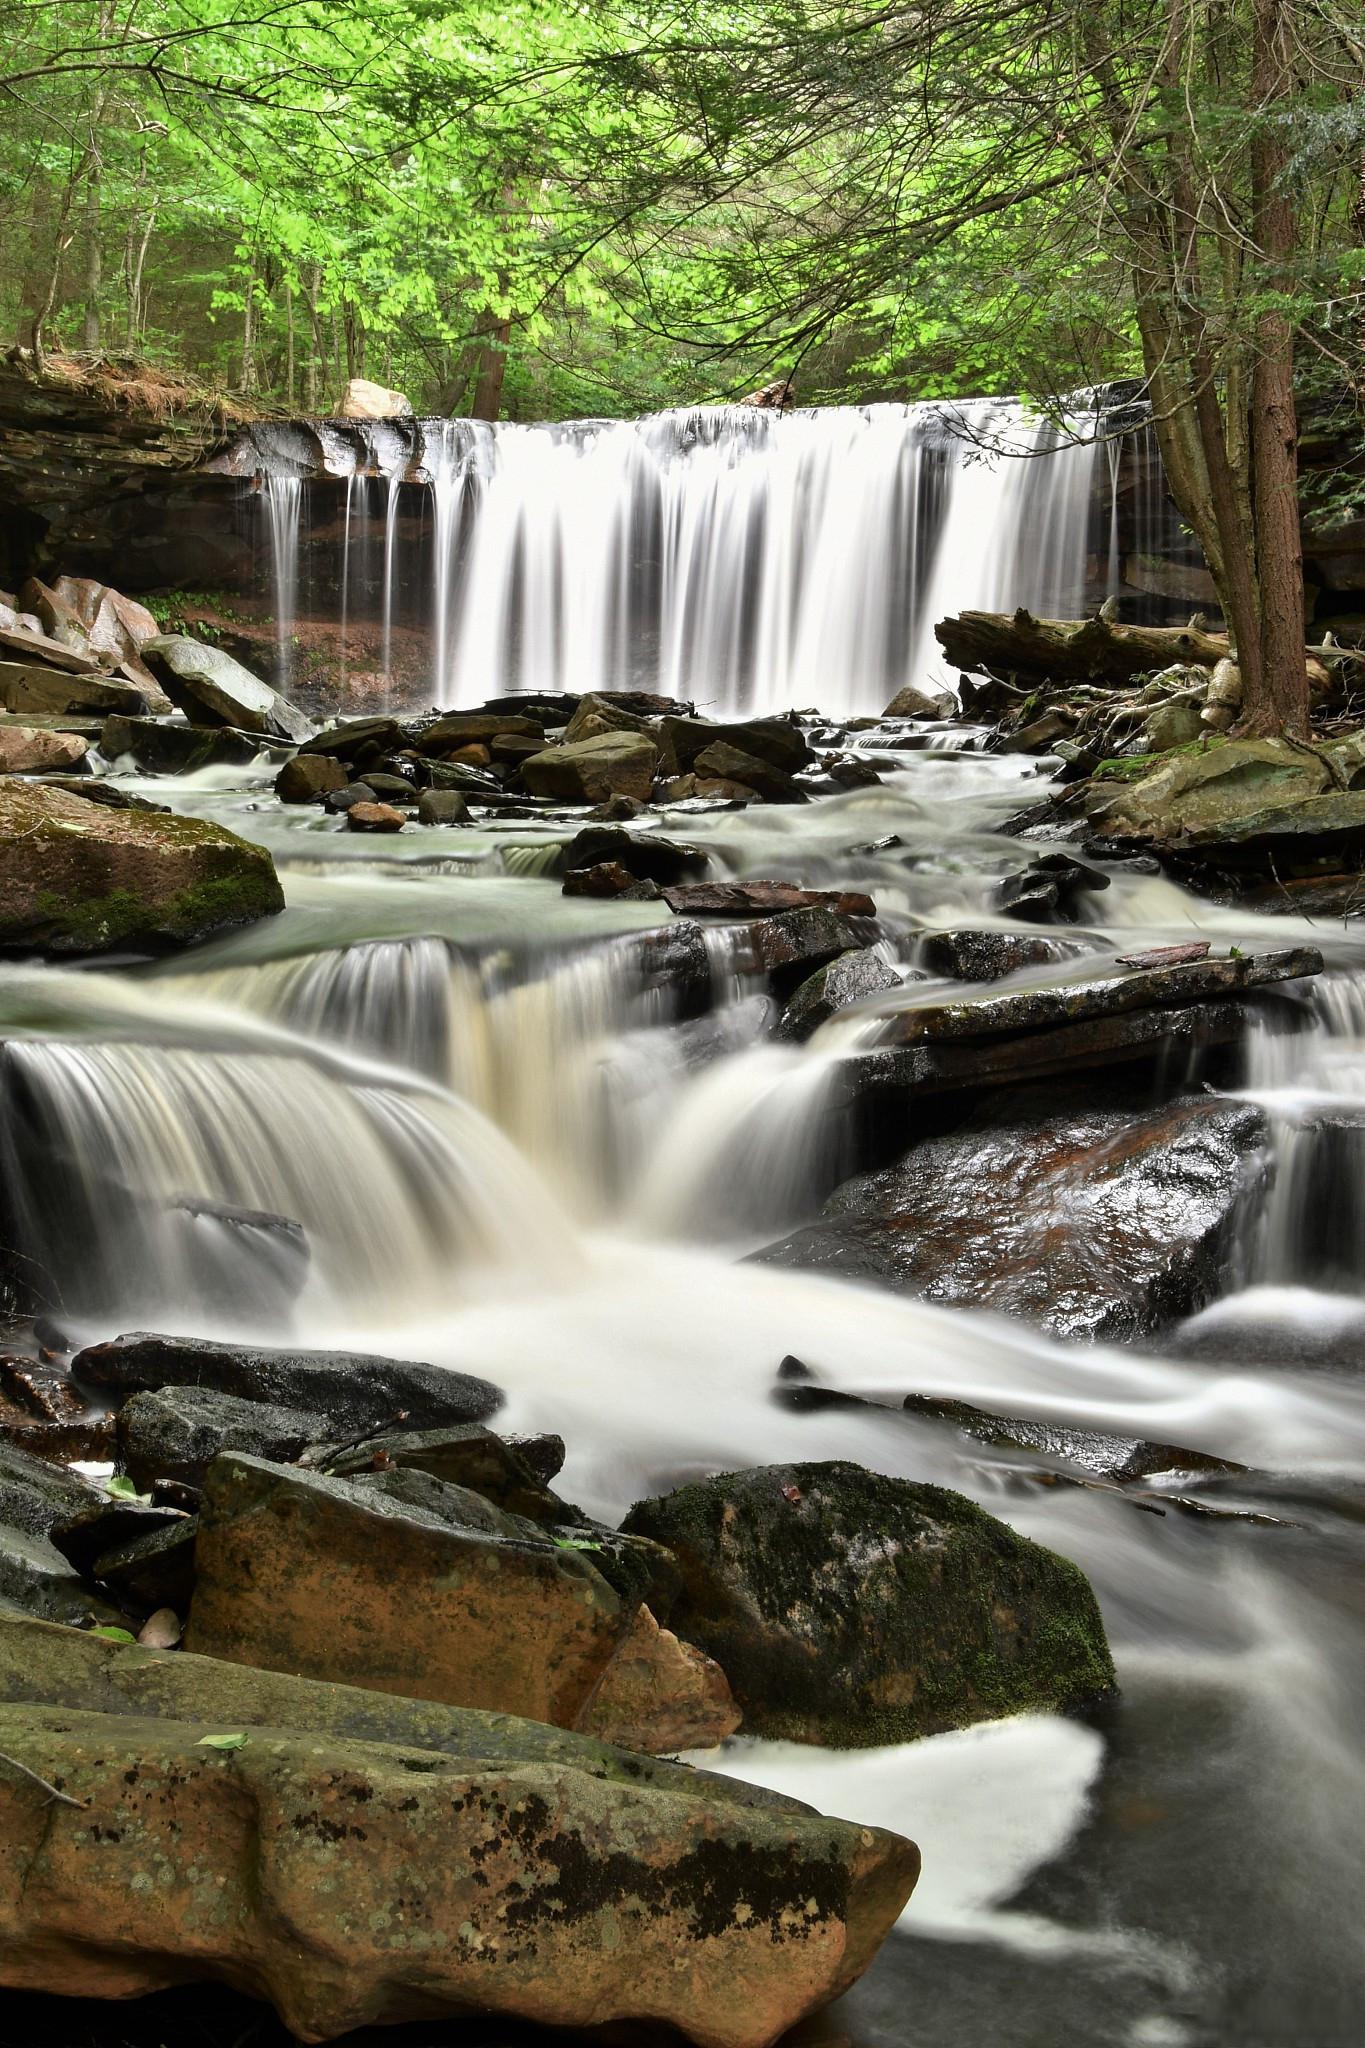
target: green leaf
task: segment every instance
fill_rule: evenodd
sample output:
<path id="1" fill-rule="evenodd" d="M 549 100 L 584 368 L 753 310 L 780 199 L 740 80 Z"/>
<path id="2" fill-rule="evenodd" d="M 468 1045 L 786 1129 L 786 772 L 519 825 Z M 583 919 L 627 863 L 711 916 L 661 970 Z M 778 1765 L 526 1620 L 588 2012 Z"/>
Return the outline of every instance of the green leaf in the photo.
<path id="1" fill-rule="evenodd" d="M 151 1494 L 143 1494 L 139 1492 L 134 1482 L 126 1476 L 111 1477 L 104 1482 L 106 1491 L 112 1498 L 139 1504 L 150 1504 Z"/>
<path id="2" fill-rule="evenodd" d="M 567 1538 L 553 1538 L 554 1546 L 563 1550 L 576 1551 L 601 1552 L 604 1548 L 602 1543 L 590 1540 Z"/>
<path id="3" fill-rule="evenodd" d="M 102 1639 L 123 1643 L 134 1644 L 137 1638 L 129 1630 L 116 1626 L 97 1626 L 89 1630 L 89 1634 Z"/>
<path id="4" fill-rule="evenodd" d="M 250 1739 L 246 1732 L 239 1731 L 203 1737 L 196 1746 L 206 1747 L 216 1751 L 225 1752 L 238 1751 L 247 1746 Z"/>

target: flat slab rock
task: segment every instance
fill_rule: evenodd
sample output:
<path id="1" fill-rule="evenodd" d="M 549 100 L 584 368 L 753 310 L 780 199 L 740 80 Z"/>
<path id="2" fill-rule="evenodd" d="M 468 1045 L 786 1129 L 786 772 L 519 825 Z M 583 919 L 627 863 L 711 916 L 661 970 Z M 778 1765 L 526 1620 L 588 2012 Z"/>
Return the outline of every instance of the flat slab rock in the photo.
<path id="1" fill-rule="evenodd" d="M 482 2011 L 570 2029 L 618 2020 L 678 2028 L 700 2048 L 767 2048 L 805 2013 L 838 1995 L 862 1972 L 902 1908 L 918 1874 L 917 1851 L 898 1836 L 816 1817 L 792 1805 L 743 1805 L 683 1771 L 651 1784 L 624 1759 L 597 1772 L 518 1753 L 518 1722 L 504 1723 L 501 1754 L 481 1757 L 332 1737 L 283 1726 L 208 1731 L 245 1738 L 232 1750 L 205 1747 L 202 1720 L 149 1719 L 28 1704 L 0 1706 L 0 1750 L 64 1792 L 64 1804 L 12 1769 L 0 1769 L 0 1982 L 13 1988 L 110 1999 L 208 1977 L 269 1999 L 293 2035 L 314 2043 L 373 2024 Z"/>
<path id="2" fill-rule="evenodd" d="M 682 914 L 736 917 L 767 916 L 798 909 L 822 909 L 849 916 L 875 916 L 875 901 L 861 892 L 806 889 L 791 883 L 760 880 L 747 882 L 679 884 L 665 887 L 662 893 L 671 910 Z"/>
<path id="3" fill-rule="evenodd" d="M 1058 985 L 1013 989 L 955 1001 L 931 1000 L 888 1019 L 882 1043 L 908 1044 L 1020 1034 L 1153 1009 L 1175 1008 L 1322 972 L 1322 954 L 1314 947 L 1295 947 L 1219 959 L 1207 958 L 1175 964 L 1133 968 Z"/>
<path id="4" fill-rule="evenodd" d="M 74 1358 L 72 1369 L 79 1380 L 124 1394 L 174 1387 L 202 1386 L 236 1396 L 312 1413 L 315 1440 L 383 1428 L 400 1419 L 418 1427 L 487 1419 L 503 1402 L 500 1390 L 480 1378 L 421 1363 L 369 1355 L 247 1347 L 139 1331 L 85 1349 Z"/>
<path id="5" fill-rule="evenodd" d="M 1175 1471 L 1226 1475 L 1246 1471 L 1244 1465 L 1185 1447 L 1099 1432 L 1063 1423 L 1005 1416 L 947 1397 L 912 1395 L 905 1397 L 904 1408 L 908 1412 L 948 1423 L 971 1439 L 994 1448 L 1034 1453 L 1069 1463 L 1097 1478 L 1123 1482 Z"/>
<path id="6" fill-rule="evenodd" d="M 958 1129 L 915 1146 L 896 1166 L 845 1182 L 828 1201 L 819 1221 L 756 1255 L 761 1262 L 822 1271 L 914 1292 L 933 1302 L 1021 1316 L 1064 1338 L 1124 1339 L 1149 1335 L 1201 1307 L 1219 1286 L 1239 1204 L 1263 1172 L 1263 1116 L 1253 1105 L 1215 1096 L 1185 1097 L 1153 1110 L 1140 1094 L 1094 1089 L 1088 1097 L 1041 1088 L 996 1097 Z"/>

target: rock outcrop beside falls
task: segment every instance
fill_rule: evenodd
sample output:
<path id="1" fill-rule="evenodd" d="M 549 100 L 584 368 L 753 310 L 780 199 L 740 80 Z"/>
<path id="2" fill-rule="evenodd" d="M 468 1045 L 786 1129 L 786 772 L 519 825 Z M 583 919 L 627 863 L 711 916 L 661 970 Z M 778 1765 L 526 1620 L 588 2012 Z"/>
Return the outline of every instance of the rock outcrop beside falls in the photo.
<path id="1" fill-rule="evenodd" d="M 0 1618 L 0 1750 L 33 1776 L 0 1765 L 0 1984 L 117 1998 L 207 1976 L 269 1998 L 299 2039 L 321 2041 L 363 2025 L 476 2010 L 571 2027 L 622 2021 L 678 2025 L 699 2048 L 766 2048 L 804 2013 L 836 1996 L 860 1974 L 906 1901 L 919 1869 L 914 1847 L 892 1834 L 819 1818 L 794 1802 L 511 1719 L 427 1708 L 152 1651 L 120 1651 Z"/>

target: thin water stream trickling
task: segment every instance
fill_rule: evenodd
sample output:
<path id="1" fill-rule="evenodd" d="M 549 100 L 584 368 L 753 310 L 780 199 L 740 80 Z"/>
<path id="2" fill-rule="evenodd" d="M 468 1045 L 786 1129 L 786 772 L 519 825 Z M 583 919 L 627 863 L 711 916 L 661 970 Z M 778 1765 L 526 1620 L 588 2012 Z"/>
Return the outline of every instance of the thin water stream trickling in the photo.
<path id="1" fill-rule="evenodd" d="M 156 786 L 177 808 L 214 814 L 273 849 L 290 903 L 282 918 L 153 969 L 0 970 L 0 1106 L 7 1149 L 51 1162 L 31 1233 L 81 1335 L 105 1336 L 142 1322 L 418 1357 L 486 1374 L 507 1390 L 509 1427 L 558 1429 L 571 1447 L 563 1487 L 589 1510 L 616 1518 L 638 1496 L 705 1472 L 786 1458 L 840 1458 L 957 1488 L 1085 1567 L 1102 1599 L 1124 1693 L 1098 1727 L 1028 1719 L 895 1750 L 840 1756 L 737 1741 L 720 1765 L 920 1838 L 929 1870 L 899 1933 L 829 2024 L 856 2048 L 1182 2048 L 1353 2043 L 1365 1984 L 1350 1874 L 1365 1820 L 1357 1704 L 1365 1678 L 1362 1578 L 1365 1394 L 1340 1358 L 1365 1356 L 1365 1235 L 1354 1193 L 1365 1112 L 1364 948 L 1341 929 L 1212 908 L 1159 877 L 1119 870 L 1057 934 L 1066 957 L 1017 980 L 1085 977 L 1135 945 L 1201 934 L 1222 945 L 1322 944 L 1332 970 L 1313 994 L 1266 1003 L 1239 1084 L 1267 1108 L 1277 1169 L 1244 1220 L 1224 1299 L 1204 1312 L 1248 1332 L 1241 1352 L 1055 1343 L 1022 1324 L 741 1260 L 744 1253 L 809 1217 L 844 1169 L 840 1122 L 821 1113 L 831 1077 L 895 1006 L 925 999 L 917 935 L 930 926 L 1003 924 L 992 893 L 1021 850 L 995 828 L 1022 801 L 1028 763 L 966 753 L 902 755 L 882 786 L 798 808 L 687 814 L 662 822 L 707 847 L 716 872 L 858 886 L 876 895 L 881 952 L 905 985 L 801 1048 L 771 1042 L 772 1011 L 722 934 L 711 941 L 718 1010 L 691 1021 L 640 991 L 631 938 L 659 909 L 565 900 L 527 854 L 569 828 L 519 823 L 360 842 L 317 812 L 286 812 L 249 771 Z M 1205 1490 L 1208 1504 L 1272 1517 L 1260 1523 L 1141 1511 L 1114 1489 L 1040 1485 L 1021 1461 L 898 1406 L 909 1392 L 1215 1452 L 1250 1468 Z M 304 1224 L 312 1260 L 300 1300 L 202 1285 L 202 1260 L 185 1254 L 185 1202 L 268 1211 Z M 792 1413 L 771 1400 L 776 1364 L 789 1351 L 871 1406 Z"/>

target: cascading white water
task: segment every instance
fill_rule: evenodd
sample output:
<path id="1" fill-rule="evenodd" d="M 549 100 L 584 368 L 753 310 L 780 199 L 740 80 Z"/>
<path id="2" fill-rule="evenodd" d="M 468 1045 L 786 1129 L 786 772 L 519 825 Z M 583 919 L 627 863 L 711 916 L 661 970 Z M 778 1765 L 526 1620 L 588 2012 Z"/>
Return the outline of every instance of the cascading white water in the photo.
<path id="1" fill-rule="evenodd" d="M 271 560 L 276 630 L 276 656 L 277 682 L 287 687 L 290 669 L 290 647 L 297 610 L 300 518 L 304 483 L 298 474 L 268 472 L 263 483 L 267 531 Z"/>
<path id="2" fill-rule="evenodd" d="M 1084 604 L 1092 555 L 1102 578 L 1117 568 L 1106 560 L 1117 476 L 1096 458 L 1104 414 L 1088 399 L 1061 422 L 1030 414 L 1014 400 L 828 408 L 784 415 L 736 406 L 540 427 L 431 419 L 408 428 L 407 477 L 428 488 L 431 514 L 416 536 L 399 526 L 393 424 L 382 446 L 358 422 L 350 462 L 388 479 L 380 614 L 389 668 L 397 590 L 426 586 L 432 693 L 443 705 L 474 704 L 507 692 L 635 687 L 697 700 L 712 712 L 765 712 L 812 704 L 835 716 L 879 711 L 905 682 L 922 682 L 938 667 L 933 621 L 967 605 L 1074 613 Z M 266 477 L 277 616 L 286 635 L 297 595 L 297 507 Z M 348 487 L 342 582 L 354 610 L 358 588 Z"/>

